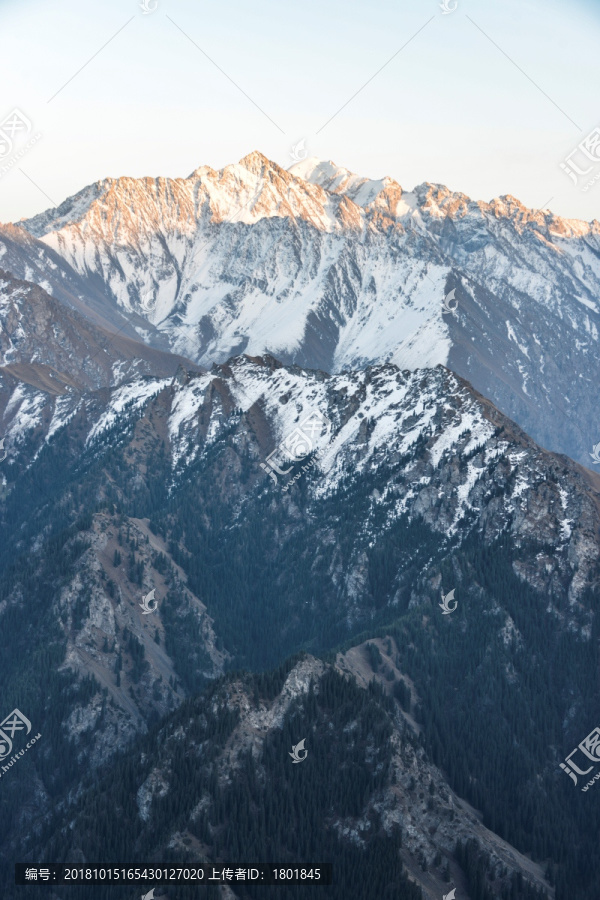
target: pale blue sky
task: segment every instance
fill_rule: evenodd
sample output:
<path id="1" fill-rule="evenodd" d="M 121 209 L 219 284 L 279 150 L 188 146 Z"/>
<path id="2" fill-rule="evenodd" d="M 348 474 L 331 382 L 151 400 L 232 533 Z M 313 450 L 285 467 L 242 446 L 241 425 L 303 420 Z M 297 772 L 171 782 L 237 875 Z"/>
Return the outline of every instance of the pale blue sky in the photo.
<path id="1" fill-rule="evenodd" d="M 0 121 L 15 108 L 22 110 L 42 137 L 0 180 L 0 222 L 16 221 L 58 203 L 87 184 L 107 176 L 185 176 L 201 164 L 221 168 L 256 148 L 286 168 L 291 164 L 290 147 L 305 136 L 308 152 L 373 178 L 391 175 L 407 190 L 424 181 L 440 182 L 482 201 L 509 192 L 531 207 L 548 206 L 562 215 L 600 220 L 600 179 L 586 194 L 561 171 L 559 163 L 600 121 L 600 1 L 458 0 L 456 11 L 443 16 L 438 0 L 375 0 L 368 8 L 364 0 L 306 0 L 293 4 L 272 0 L 204 0 L 158 0 L 156 11 L 144 16 L 137 0 L 51 0 L 0 0 L 0 85 Z M 384 68 L 325 126 L 326 122 L 385 64 Z M 412 36 L 410 43 L 385 65 Z"/>

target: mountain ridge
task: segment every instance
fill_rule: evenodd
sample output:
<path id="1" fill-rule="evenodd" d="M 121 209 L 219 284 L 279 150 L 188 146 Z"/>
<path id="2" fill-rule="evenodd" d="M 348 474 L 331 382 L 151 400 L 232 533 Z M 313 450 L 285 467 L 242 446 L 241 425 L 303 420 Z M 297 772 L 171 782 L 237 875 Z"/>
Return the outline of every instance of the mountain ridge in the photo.
<path id="1" fill-rule="evenodd" d="M 61 205 L 13 224 L 38 237 L 66 224 L 62 210 L 72 212 L 71 219 L 83 217 L 94 203 L 104 196 L 108 199 L 120 188 L 126 189 L 138 184 L 148 189 L 155 187 L 158 196 L 159 190 L 171 186 L 180 188 L 191 182 L 217 187 L 219 183 L 229 186 L 249 174 L 255 176 L 255 184 L 265 180 L 271 184 L 283 183 L 290 190 L 292 183 L 296 186 L 309 185 L 315 190 L 304 188 L 304 194 L 311 199 L 325 201 L 328 194 L 345 196 L 364 212 L 376 202 L 395 197 L 398 204 L 404 196 L 420 199 L 427 210 L 439 209 L 451 214 L 464 214 L 469 208 L 504 216 L 508 214 L 519 215 L 523 224 L 540 223 L 550 217 L 550 222 L 559 226 L 562 234 L 579 235 L 586 233 L 600 233 L 600 219 L 585 221 L 527 207 L 511 194 L 502 195 L 489 201 L 474 200 L 462 192 L 453 191 L 441 183 L 423 181 L 408 191 L 388 175 L 376 180 L 361 176 L 331 161 L 312 156 L 284 169 L 256 149 L 237 162 L 216 170 L 209 166 L 199 166 L 186 177 L 151 176 L 135 177 L 128 176 L 108 177 L 92 183 L 64 200 Z M 417 205 L 405 204 L 401 210 L 388 208 L 389 214 L 400 221 L 415 211 Z M 273 215 L 275 211 L 264 204 L 254 208 L 260 214 Z M 281 214 L 291 214 L 292 207 L 283 205 L 276 210 Z M 312 219 L 310 223 L 319 228 L 320 219 Z M 216 209 L 212 209 L 214 221 L 218 221 Z M 206 199 L 215 199 L 217 195 L 206 194 Z"/>
<path id="2" fill-rule="evenodd" d="M 407 829 L 402 857 L 412 877 L 436 898 L 447 859 L 453 875 L 484 872 L 490 900 L 501 899 L 526 862 L 511 861 L 504 840 L 536 861 L 529 874 L 542 887 L 542 862 L 561 900 L 588 900 L 597 870 L 588 856 L 597 814 L 586 808 L 590 826 L 576 849 L 567 840 L 580 815 L 580 795 L 558 765 L 596 722 L 598 661 L 597 586 L 600 580 L 600 496 L 596 479 L 575 462 L 545 450 L 446 367 L 409 371 L 388 363 L 336 374 L 302 369 L 270 357 L 245 356 L 195 374 L 182 364 L 173 377 L 139 375 L 115 387 L 59 396 L 29 389 L 29 413 L 8 436 L 0 502 L 5 538 L 0 551 L 0 625 L 12 635 L 0 662 L 5 703 L 23 709 L 45 738 L 37 754 L 26 757 L 32 778 L 2 782 L 8 813 L 0 828 L 0 845 L 8 856 L 26 834 L 35 842 L 56 809 L 61 826 L 55 858 L 89 860 L 87 825 L 79 848 L 69 825 L 80 809 L 103 793 L 78 794 L 84 765 L 93 784 L 103 765 L 109 780 L 135 764 L 129 750 L 168 720 L 194 735 L 211 711 L 210 684 L 225 668 L 250 670 L 266 682 L 300 650 L 348 669 L 364 690 L 370 669 L 393 688 L 408 711 L 423 781 L 414 795 L 409 768 L 398 762 L 401 787 L 374 794 L 319 821 L 340 838 L 339 852 L 353 854 L 362 840 L 368 851 L 380 816 L 397 864 L 394 823 L 400 814 Z M 128 788 L 121 801 L 137 835 L 139 809 L 156 815 L 181 853 L 176 806 L 192 798 L 178 789 L 168 799 L 160 772 L 140 783 L 142 806 Z M 293 735 L 264 721 L 268 764 L 280 766 L 269 747 L 296 743 L 312 729 L 310 716 Z M 437 791 L 461 797 L 460 832 L 469 845 L 453 849 L 451 804 L 436 801 Z M 354 713 L 343 720 L 340 766 L 354 766 Z M 220 793 L 211 787 L 207 795 L 215 806 L 207 825 L 227 828 Z M 214 727 L 229 735 L 234 709 L 224 705 Z M 109 793 L 111 840 L 125 841 Z M 140 611 L 140 601 L 153 589 L 158 607 L 151 616 Z M 216 777 L 238 783 L 224 753 Z M 452 590 L 458 607 L 444 616 L 438 604 Z M 191 819 L 185 829 L 207 844 Z M 366 720 L 364 741 L 378 745 Z M 525 883 L 512 896 L 530 900 Z M 199 714 L 188 722 L 188 699 Z M 468 805 L 481 812 L 485 831 Z M 23 655 L 32 661 L 24 676 Z"/>
<path id="3" fill-rule="evenodd" d="M 546 211 L 529 210 L 510 195 L 484 203 L 428 182 L 407 193 L 394 179 L 365 179 L 327 161 L 303 160 L 286 171 L 255 150 L 236 164 L 219 169 L 196 168 L 187 179 L 107 179 L 90 186 L 60 206 L 14 227 L 62 260 L 78 281 L 103 294 L 96 309 L 120 318 L 140 340 L 208 367 L 244 352 L 252 357 L 268 352 L 287 363 L 338 372 L 392 360 L 404 368 L 442 364 L 461 375 L 544 446 L 591 466 L 590 451 L 599 440 L 595 424 L 595 386 L 600 380 L 600 223 L 565 219 Z M 447 294 L 454 298 L 449 309 L 444 305 Z"/>

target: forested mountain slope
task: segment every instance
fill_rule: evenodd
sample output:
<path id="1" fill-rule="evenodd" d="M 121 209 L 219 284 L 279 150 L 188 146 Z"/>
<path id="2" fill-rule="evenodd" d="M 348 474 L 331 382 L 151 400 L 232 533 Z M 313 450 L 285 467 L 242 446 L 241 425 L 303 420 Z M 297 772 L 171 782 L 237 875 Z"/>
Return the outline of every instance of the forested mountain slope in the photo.
<path id="1" fill-rule="evenodd" d="M 110 391 L 35 395 L 44 413 L 27 417 L 3 464 L 0 628 L 9 638 L 0 661 L 5 709 L 21 708 L 45 738 L 1 783 L 7 813 L 0 837 L 5 862 L 60 809 L 90 766 L 113 765 L 115 754 L 156 733 L 157 723 L 229 667 L 268 671 L 301 649 L 321 658 L 341 647 L 377 640 L 397 671 L 393 680 L 415 686 L 410 702 L 428 758 L 459 797 L 481 810 L 485 826 L 546 867 L 561 900 L 590 900 L 599 878 L 593 847 L 598 825 L 592 791 L 584 796 L 558 765 L 598 723 L 598 575 L 600 516 L 595 476 L 567 459 L 544 451 L 467 384 L 442 367 L 408 373 L 390 365 L 335 375 L 284 366 L 272 358 L 239 357 L 204 374 L 180 370 L 174 379 L 137 378 Z M 458 848 L 454 858 L 477 870 L 476 853 Z M 139 603 L 153 590 L 158 609 L 146 615 Z M 118 840 L 128 847 L 128 827 L 112 819 Z M 406 864 L 413 874 L 419 848 L 413 843 Z M 422 844 L 423 860 L 432 862 L 437 849 Z M 496 897 L 509 882 L 490 882 Z M 448 835 L 439 852 L 451 852 Z"/>

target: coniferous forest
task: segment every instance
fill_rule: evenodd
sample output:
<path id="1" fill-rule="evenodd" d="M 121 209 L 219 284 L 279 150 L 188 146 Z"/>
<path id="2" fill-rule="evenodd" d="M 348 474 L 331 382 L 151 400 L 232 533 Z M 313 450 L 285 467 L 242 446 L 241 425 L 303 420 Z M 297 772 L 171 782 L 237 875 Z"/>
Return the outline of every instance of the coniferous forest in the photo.
<path id="1" fill-rule="evenodd" d="M 486 543 L 466 519 L 459 539 L 442 541 L 422 519 L 405 516 L 384 528 L 385 508 L 374 525 L 376 541 L 357 527 L 382 476 L 349 476 L 317 508 L 311 502 L 308 475 L 292 489 L 299 515 L 291 528 L 287 506 L 262 491 L 236 516 L 237 498 L 213 491 L 213 476 L 228 453 L 229 433 L 186 473 L 176 496 L 167 489 L 168 473 L 159 456 L 144 486 L 131 484 L 125 449 L 136 424 L 119 422 L 93 458 L 82 458 L 79 471 L 61 481 L 50 477 L 65 446 L 47 447 L 36 471 L 17 484 L 3 512 L 7 530 L 0 600 L 27 596 L 27 615 L 13 602 L 4 617 L 3 689 L 6 708 L 25 707 L 44 738 L 38 752 L 20 761 L 20 778 L 4 779 L 1 845 L 6 843 L 24 801 L 43 783 L 45 814 L 24 846 L 25 860 L 91 860 L 101 846 L 105 862 L 181 859 L 184 847 L 190 859 L 265 861 L 266 847 L 273 862 L 335 860 L 336 884 L 322 890 L 328 897 L 419 897 L 401 861 L 402 829 L 383 824 L 376 802 L 390 784 L 390 729 L 401 708 L 413 713 L 421 733 L 412 737 L 444 774 L 453 790 L 482 812 L 484 825 L 543 865 L 558 900 L 590 900 L 600 879 L 594 848 L 600 815 L 558 770 L 558 762 L 589 730 L 596 713 L 597 595 L 591 590 L 582 603 L 594 611 L 592 640 L 583 642 L 577 632 L 556 627 L 545 613 L 544 599 L 514 574 L 514 561 L 540 548 L 515 547 L 508 534 Z M 131 739 L 91 773 L 85 757 L 115 704 L 105 687 L 62 666 L 67 635 L 85 623 L 96 585 L 83 579 L 67 621 L 56 609 L 55 598 L 86 570 L 97 516 L 103 516 L 119 539 L 102 590 L 116 596 L 119 577 L 140 588 L 149 572 L 166 578 L 161 618 L 165 638 L 156 631 L 154 641 L 174 660 L 177 710 L 148 715 L 146 734 Z M 288 710 L 280 727 L 268 731 L 258 756 L 246 751 L 230 772 L 223 762 L 236 717 L 219 694 L 228 679 L 241 678 L 254 702 L 276 698 L 299 650 L 332 664 L 336 654 L 366 640 L 370 667 L 376 675 L 382 659 L 372 639 L 393 639 L 397 669 L 413 680 L 415 699 L 399 681 L 392 697 L 373 686 L 367 691 L 331 670 Z M 457 842 L 452 855 L 474 900 L 497 896 L 488 858 L 474 842 Z M 122 629 L 114 667 L 116 685 L 127 675 L 134 700 L 148 675 L 147 650 L 129 629 Z M 367 577 L 351 622 L 345 613 L 346 596 L 329 573 L 353 553 L 362 540 Z M 184 591 L 203 598 L 225 657 L 222 680 L 207 675 L 210 659 Z M 140 825 L 137 796 L 142 783 L 167 752 L 169 761 L 168 790 L 153 800 L 149 819 Z M 451 617 L 436 616 L 437 593 L 429 585 L 436 578 L 464 586 L 458 611 Z M 64 726 L 72 709 L 97 701 L 100 713 L 93 730 L 72 735 Z M 517 876 L 505 882 L 500 895 L 516 900 L 542 896 L 527 880 Z M 25 558 L 18 552 L 25 532 L 38 533 L 43 522 L 47 530 L 43 555 Z M 164 544 L 165 552 L 146 552 L 131 523 L 144 519 Z M 302 766 L 289 766 L 289 748 L 308 733 L 315 748 Z M 357 844 L 344 838 L 340 822 L 359 820 L 367 809 L 364 839 Z M 515 629 L 506 640 L 497 641 L 499 608 L 509 614 Z M 168 835 L 186 832 L 189 844 L 169 848 Z M 562 722 L 575 697 L 581 698 L 570 717 L 566 742 Z M 308 896 L 308 888 L 279 889 L 285 897 Z M 167 736 L 179 728 L 185 736 L 166 750 Z M 258 896 L 260 889 L 246 884 L 239 896 Z M 97 887 L 95 896 L 118 896 L 118 890 Z M 252 483 L 252 471 L 241 469 L 238 481 Z M 72 887 L 68 896 L 84 898 L 86 889 Z M 177 888 L 177 897 L 193 896 L 192 888 Z"/>

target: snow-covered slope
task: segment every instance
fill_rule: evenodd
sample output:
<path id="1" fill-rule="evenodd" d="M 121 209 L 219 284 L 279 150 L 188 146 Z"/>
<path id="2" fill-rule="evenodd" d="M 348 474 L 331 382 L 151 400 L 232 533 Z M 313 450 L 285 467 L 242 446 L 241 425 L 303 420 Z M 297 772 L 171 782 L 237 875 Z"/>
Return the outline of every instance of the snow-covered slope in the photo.
<path id="1" fill-rule="evenodd" d="M 562 219 L 547 211 L 530 211 L 509 195 L 485 204 L 428 182 L 407 193 L 392 179 L 366 180 L 332 163 L 308 158 L 286 171 L 256 152 L 219 171 L 202 166 L 185 179 L 108 179 L 86 188 L 63 205 L 19 224 L 63 257 L 85 279 L 103 286 L 145 340 L 155 343 L 161 337 L 172 350 L 206 365 L 242 352 L 252 355 L 270 352 L 282 360 L 333 372 L 390 359 L 407 368 L 443 364 L 465 377 L 544 445 L 590 464 L 589 450 L 600 438 L 594 419 L 596 385 L 600 379 L 600 224 Z M 444 298 L 452 289 L 457 307 L 453 313 L 444 307 Z"/>
<path id="2" fill-rule="evenodd" d="M 465 382 L 443 367 L 407 371 L 388 364 L 333 376 L 280 365 L 275 359 L 239 357 L 206 373 L 193 373 L 181 368 L 174 379 L 138 377 L 117 388 L 85 397 L 51 396 L 15 385 L 7 411 L 12 420 L 7 432 L 8 478 L 13 464 L 29 466 L 44 445 L 77 423 L 78 459 L 103 453 L 116 442 L 132 442 L 128 460 L 133 482 L 141 471 L 153 471 L 157 454 L 167 463 L 169 491 L 177 493 L 191 470 L 224 451 L 225 467 L 215 477 L 230 505 L 240 507 L 269 492 L 293 497 L 297 482 L 305 478 L 312 504 L 319 506 L 351 480 L 378 485 L 365 509 L 364 534 L 380 534 L 404 516 L 419 517 L 440 536 L 441 547 L 461 542 L 474 527 L 487 543 L 505 532 L 519 546 L 534 542 L 542 550 L 523 562 L 521 576 L 550 598 L 567 593 L 572 603 L 582 594 L 599 557 L 597 492 L 600 481 L 573 463 L 543 450 Z M 37 443 L 35 455 L 19 461 L 19 445 Z M 240 466 L 253 473 L 240 479 Z"/>

